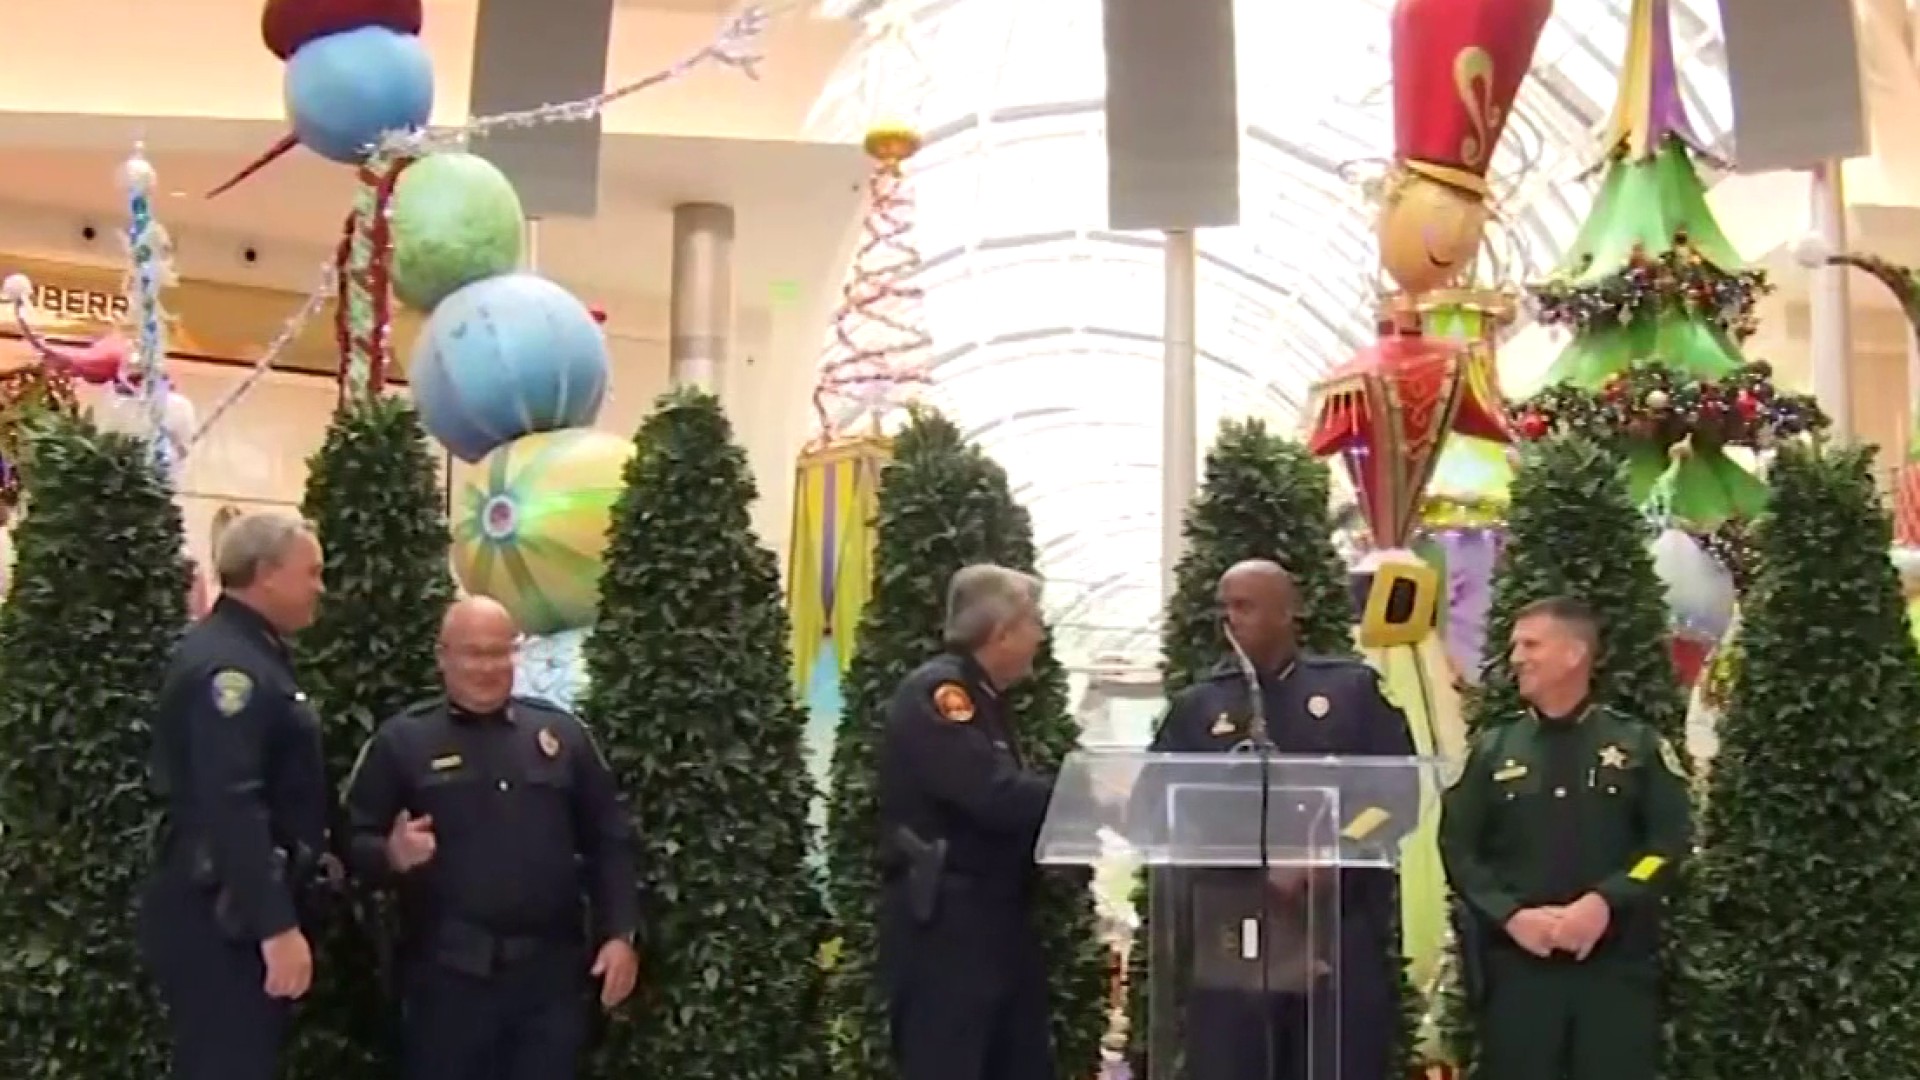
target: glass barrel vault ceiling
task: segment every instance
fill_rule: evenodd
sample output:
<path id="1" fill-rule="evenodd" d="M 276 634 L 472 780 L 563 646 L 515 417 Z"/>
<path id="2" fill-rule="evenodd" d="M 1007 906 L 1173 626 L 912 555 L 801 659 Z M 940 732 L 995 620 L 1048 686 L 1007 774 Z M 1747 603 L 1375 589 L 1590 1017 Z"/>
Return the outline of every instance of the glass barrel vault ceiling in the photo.
<path id="1" fill-rule="evenodd" d="M 908 118 L 928 137 L 911 170 L 935 369 L 929 397 L 1001 460 L 1033 517 L 1060 654 L 1069 665 L 1157 663 L 1162 278 L 1159 236 L 1106 230 L 1101 0 L 904 0 L 835 75 L 815 108 L 814 136 L 850 142 L 878 118 Z M 1248 0 L 1237 8 L 1242 136 L 1242 226 L 1202 233 L 1199 308 L 1199 431 L 1204 445 L 1221 419 L 1258 415 L 1284 431 L 1297 431 L 1310 384 L 1371 337 L 1375 273 L 1370 211 L 1351 176 L 1392 153 L 1387 0 L 1311 4 Z M 1630 0 L 1559 0 L 1496 160 L 1496 186 L 1506 183 L 1508 279 L 1536 278 L 1570 237 L 1587 205 L 1593 133 L 1613 101 Z M 1704 137 L 1723 140 L 1730 120 L 1715 0 L 1675 0 L 1675 40 L 1688 102 Z"/>

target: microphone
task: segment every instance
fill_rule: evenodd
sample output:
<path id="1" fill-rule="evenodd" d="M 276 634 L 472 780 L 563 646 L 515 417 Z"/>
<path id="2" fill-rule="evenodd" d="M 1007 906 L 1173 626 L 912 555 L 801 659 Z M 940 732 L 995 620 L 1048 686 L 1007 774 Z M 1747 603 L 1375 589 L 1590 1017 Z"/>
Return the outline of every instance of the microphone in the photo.
<path id="1" fill-rule="evenodd" d="M 1264 695 L 1260 682 L 1258 670 L 1250 656 L 1239 643 L 1230 626 L 1223 619 L 1222 626 L 1224 636 L 1232 649 L 1243 677 L 1247 684 L 1251 714 L 1247 744 L 1249 748 L 1273 749 L 1264 707 Z"/>
<path id="2" fill-rule="evenodd" d="M 1271 1006 L 1271 962 L 1266 953 L 1272 936 L 1272 897 L 1267 885 L 1271 878 L 1270 823 L 1272 791 L 1271 760 L 1276 748 L 1270 737 L 1258 669 L 1233 632 L 1229 622 L 1223 618 L 1221 625 L 1224 635 L 1234 653 L 1247 687 L 1251 713 L 1247 739 L 1235 747 L 1235 751 L 1256 753 L 1260 772 L 1258 795 L 1257 853 L 1261 882 L 1259 886 L 1260 903 L 1254 925 L 1258 936 L 1249 949 L 1243 941 L 1244 954 L 1257 961 L 1260 997 L 1263 1004 L 1261 1030 L 1263 1076 L 1277 1076 L 1277 1018 Z"/>

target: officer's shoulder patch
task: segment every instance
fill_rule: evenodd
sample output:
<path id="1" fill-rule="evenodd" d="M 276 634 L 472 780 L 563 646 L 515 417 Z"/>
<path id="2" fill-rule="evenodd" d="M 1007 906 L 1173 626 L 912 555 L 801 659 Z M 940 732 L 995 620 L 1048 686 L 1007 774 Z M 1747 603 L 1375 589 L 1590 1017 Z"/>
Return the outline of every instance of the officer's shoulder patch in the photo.
<path id="1" fill-rule="evenodd" d="M 969 723 L 974 715 L 974 704 L 970 695 L 964 686 L 956 682 L 943 682 L 934 689 L 932 697 L 935 709 L 943 719 L 951 723 Z"/>
<path id="2" fill-rule="evenodd" d="M 244 672 L 231 668 L 225 668 L 214 672 L 210 682 L 210 689 L 215 709 L 223 716 L 232 717 L 244 710 L 251 698 L 254 687 L 253 679 Z"/>

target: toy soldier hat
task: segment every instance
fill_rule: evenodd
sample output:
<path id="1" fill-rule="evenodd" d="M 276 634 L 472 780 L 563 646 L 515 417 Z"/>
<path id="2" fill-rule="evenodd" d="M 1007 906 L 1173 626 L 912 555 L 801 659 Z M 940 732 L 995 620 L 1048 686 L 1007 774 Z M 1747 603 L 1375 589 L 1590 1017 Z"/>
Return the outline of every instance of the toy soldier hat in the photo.
<path id="1" fill-rule="evenodd" d="M 1397 161 L 1405 168 L 1477 195 L 1487 194 L 1486 176 L 1497 144 L 1552 9 L 1552 0 L 1400 0 L 1392 16 L 1391 37 Z"/>

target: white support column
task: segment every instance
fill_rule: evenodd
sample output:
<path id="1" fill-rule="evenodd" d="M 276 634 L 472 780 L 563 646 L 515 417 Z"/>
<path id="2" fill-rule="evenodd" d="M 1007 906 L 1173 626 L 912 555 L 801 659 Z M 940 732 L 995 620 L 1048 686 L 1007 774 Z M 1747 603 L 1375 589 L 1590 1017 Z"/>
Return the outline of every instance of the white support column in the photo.
<path id="1" fill-rule="evenodd" d="M 676 205 L 673 214 L 669 359 L 671 380 L 674 385 L 694 385 L 719 393 L 733 334 L 733 242 L 736 216 L 731 206 L 703 203 Z"/>
<path id="2" fill-rule="evenodd" d="M 1162 609 L 1175 593 L 1175 569 L 1184 549 L 1183 525 L 1185 513 L 1198 487 L 1196 298 L 1197 294 L 1197 243 L 1193 230 L 1178 230 L 1165 233 L 1164 258 L 1165 264 L 1162 485 Z"/>
<path id="3" fill-rule="evenodd" d="M 1809 306 L 1809 338 L 1813 395 L 1832 421 L 1832 435 L 1841 442 L 1851 442 L 1854 437 L 1852 397 L 1851 269 L 1843 266 L 1822 266 L 1813 270 Z M 1811 226 L 1823 250 L 1830 252 L 1849 251 L 1843 172 L 1839 161 L 1829 161 L 1813 169 L 1810 197 Z"/>

